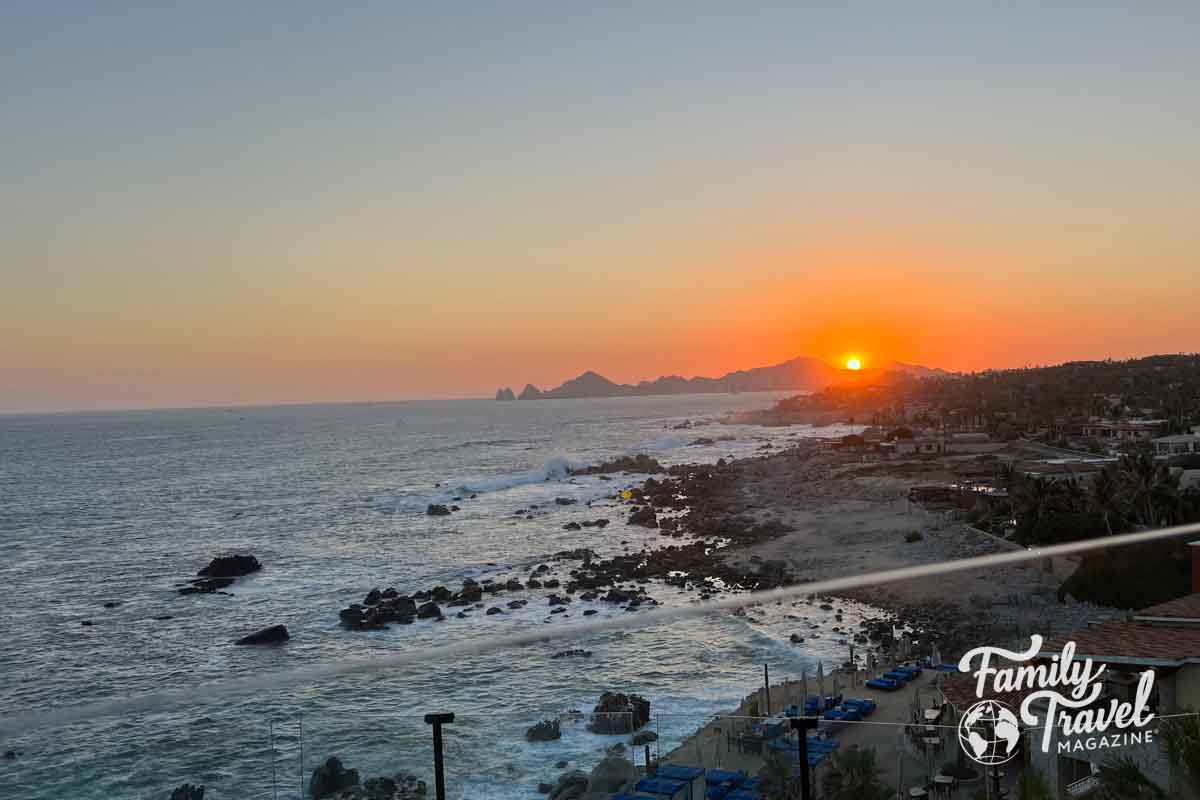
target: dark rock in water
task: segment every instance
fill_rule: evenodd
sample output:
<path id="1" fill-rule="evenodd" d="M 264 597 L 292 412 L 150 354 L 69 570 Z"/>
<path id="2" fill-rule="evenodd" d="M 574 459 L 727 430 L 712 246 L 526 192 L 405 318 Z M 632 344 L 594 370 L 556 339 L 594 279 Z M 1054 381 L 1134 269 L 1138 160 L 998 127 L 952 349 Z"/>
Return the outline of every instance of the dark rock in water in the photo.
<path id="1" fill-rule="evenodd" d="M 93 625 L 93 622 L 90 620 L 82 620 L 80 624 L 85 627 L 89 627 Z"/>
<path id="2" fill-rule="evenodd" d="M 532 578 L 527 581 L 526 587 L 530 589 L 538 589 L 542 588 L 542 583 L 536 579 Z"/>
<path id="3" fill-rule="evenodd" d="M 363 600 L 363 605 L 371 606 L 378 605 L 382 599 L 381 591 L 377 588 L 371 590 Z"/>
<path id="4" fill-rule="evenodd" d="M 468 613 L 460 611 L 455 616 L 460 619 L 464 619 L 468 617 Z"/>
<path id="5" fill-rule="evenodd" d="M 518 397 L 519 400 L 526 400 L 539 399 L 543 396 L 541 390 L 531 384 L 526 384 L 526 385 Z"/>
<path id="6" fill-rule="evenodd" d="M 453 593 L 444 586 L 437 586 L 432 589 L 430 593 L 430 599 L 436 602 L 444 602 L 448 601 L 453 597 Z"/>
<path id="7" fill-rule="evenodd" d="M 222 589 L 229 587 L 234 583 L 234 578 L 226 577 L 220 577 L 218 578 L 210 578 L 196 579 L 191 581 L 191 585 L 178 590 L 179 594 L 215 593 Z"/>
<path id="8" fill-rule="evenodd" d="M 800 636 L 797 634 L 792 634 L 790 637 L 790 641 L 793 643 L 802 643 L 805 641 L 804 637 Z"/>
<path id="9" fill-rule="evenodd" d="M 9 760 L 17 759 L 18 755 L 17 751 L 13 750 L 9 750 L 4 753 L 4 758 Z"/>
<path id="10" fill-rule="evenodd" d="M 534 571 L 539 574 L 548 572 L 550 568 L 547 564 L 539 564 Z"/>
<path id="11" fill-rule="evenodd" d="M 118 602 L 110 601 L 103 603 L 103 607 L 107 609 L 111 609 L 116 607 L 120 604 Z"/>
<path id="12" fill-rule="evenodd" d="M 568 766 L 569 762 L 566 760 L 561 760 L 555 763 L 555 769 L 564 769 Z"/>
<path id="13" fill-rule="evenodd" d="M 583 612 L 583 616 L 590 616 L 595 615 L 599 612 L 595 609 L 588 609 Z"/>
<path id="14" fill-rule="evenodd" d="M 511 591 L 519 591 L 524 588 L 523 584 L 517 579 L 511 579 L 505 583 L 505 589 Z"/>
<path id="15" fill-rule="evenodd" d="M 398 591 L 394 587 L 389 587 L 383 591 L 381 595 L 382 599 L 389 600 L 396 599 L 399 595 Z"/>
<path id="16" fill-rule="evenodd" d="M 582 527 L 594 527 L 603 528 L 610 524 L 609 520 L 605 518 L 601 518 L 593 521 L 586 521 L 582 523 Z"/>
<path id="17" fill-rule="evenodd" d="M 168 621 L 174 618 L 172 615 L 161 615 L 153 617 L 153 621 Z"/>
<path id="18" fill-rule="evenodd" d="M 395 779 L 385 776 L 368 779 L 362 785 L 362 789 L 366 796 L 367 800 L 392 800 L 396 792 L 399 787 Z"/>
<path id="19" fill-rule="evenodd" d="M 426 602 L 417 609 L 417 617 L 421 619 L 426 619 L 441 616 L 441 611 L 438 605 L 432 602 Z"/>
<path id="20" fill-rule="evenodd" d="M 487 609 L 486 615 L 499 615 L 505 613 L 500 607 L 494 606 Z"/>
<path id="21" fill-rule="evenodd" d="M 551 579 L 543 582 L 543 587 L 549 589 L 558 588 L 562 585 L 558 579 Z"/>
<path id="22" fill-rule="evenodd" d="M 262 566 L 258 559 L 252 555 L 242 555 L 236 554 L 223 556 L 212 559 L 208 565 L 197 573 L 198 577 L 217 578 L 231 578 L 240 577 L 261 570 Z"/>
<path id="23" fill-rule="evenodd" d="M 537 791 L 541 794 L 549 794 L 555 788 L 553 784 L 543 782 L 538 784 Z"/>
<path id="24" fill-rule="evenodd" d="M 573 475 L 586 475 L 622 472 L 643 473 L 647 474 L 665 472 L 664 468 L 654 459 L 644 454 L 639 454 L 633 457 L 624 456 L 593 466 L 578 470 L 572 470 Z"/>
<path id="25" fill-rule="evenodd" d="M 641 696 L 610 692 L 604 692 L 593 710 L 593 716 L 587 728 L 595 733 L 606 734 L 618 734 L 629 733 L 642 727 L 649 720 L 650 702 Z"/>
<path id="26" fill-rule="evenodd" d="M 235 644 L 240 645 L 256 645 L 271 644 L 283 642 L 290 638 L 287 628 L 283 625 L 275 625 L 244 637 L 236 641 Z"/>
<path id="27" fill-rule="evenodd" d="M 359 772 L 354 769 L 345 769 L 339 758 L 331 757 L 314 770 L 309 783 L 309 791 L 314 800 L 359 785 Z"/>
<path id="28" fill-rule="evenodd" d="M 577 500 L 573 498 L 565 497 L 555 497 L 555 503 L 560 506 L 567 506 L 576 504 Z"/>
<path id="29" fill-rule="evenodd" d="M 515 401 L 516 397 L 513 391 L 510 387 L 503 387 L 505 388 L 498 389 L 495 396 L 495 401 Z"/>
<path id="30" fill-rule="evenodd" d="M 182 784 L 173 790 L 169 800 L 203 800 L 205 792 L 205 787 L 201 785 Z"/>
<path id="31" fill-rule="evenodd" d="M 446 505 L 438 504 L 429 504 L 426 511 L 427 515 L 434 516 L 443 516 L 451 514 L 451 510 Z"/>
<path id="32" fill-rule="evenodd" d="M 519 599 L 517 600 L 509 601 L 507 605 L 509 609 L 517 609 L 523 607 L 527 605 L 527 601 L 523 599 Z"/>
<path id="33" fill-rule="evenodd" d="M 561 732 L 559 720 L 544 720 L 527 729 L 525 736 L 527 740 L 531 742 L 538 741 L 549 741 L 561 739 Z"/>
<path id="34" fill-rule="evenodd" d="M 640 746 L 657 741 L 658 737 L 657 733 L 650 731 L 643 731 L 634 735 L 631 744 L 634 746 Z"/>
<path id="35" fill-rule="evenodd" d="M 572 649 L 568 650 L 562 651 L 556 653 L 551 656 L 552 659 L 557 659 L 571 657 L 590 657 L 593 652 L 583 649 Z"/>
<path id="36" fill-rule="evenodd" d="M 576 531 L 581 530 L 582 525 L 581 527 L 580 523 L 574 522 L 569 522 L 563 525 L 564 530 L 572 531 Z"/>
<path id="37" fill-rule="evenodd" d="M 634 511 L 630 516 L 628 520 L 628 524 L 651 528 L 657 528 L 658 524 L 655 512 L 652 507 L 647 506 Z"/>

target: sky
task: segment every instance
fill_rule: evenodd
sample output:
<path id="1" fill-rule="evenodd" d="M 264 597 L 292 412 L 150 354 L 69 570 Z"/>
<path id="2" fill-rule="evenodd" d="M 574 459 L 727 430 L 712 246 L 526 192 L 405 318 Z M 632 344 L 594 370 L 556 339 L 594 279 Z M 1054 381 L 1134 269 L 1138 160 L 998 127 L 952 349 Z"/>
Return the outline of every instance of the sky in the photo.
<path id="1" fill-rule="evenodd" d="M 961 370 L 1200 350 L 1200 197 L 1199 4 L 880 4 L 586 3 L 33 3 L 16 0 L 0 8 L 0 411 L 488 396 L 499 386 L 554 386 L 588 368 L 620 381 L 722 372 L 809 355 L 835 360 L 859 353 L 868 365 L 893 359 Z"/>

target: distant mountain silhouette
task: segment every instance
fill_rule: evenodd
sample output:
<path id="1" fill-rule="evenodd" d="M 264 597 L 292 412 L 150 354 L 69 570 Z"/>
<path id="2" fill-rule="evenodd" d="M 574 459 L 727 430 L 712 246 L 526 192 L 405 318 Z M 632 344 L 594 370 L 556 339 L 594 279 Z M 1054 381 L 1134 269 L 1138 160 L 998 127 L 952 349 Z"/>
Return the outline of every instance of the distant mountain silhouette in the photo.
<path id="1" fill-rule="evenodd" d="M 813 357 L 798 357 L 779 364 L 728 373 L 718 378 L 698 377 L 687 379 L 677 375 L 665 376 L 633 385 L 616 383 L 590 370 L 554 388 L 543 392 L 528 383 L 519 396 L 520 400 L 537 399 L 565 399 L 698 393 L 720 393 L 783 390 L 817 390 L 854 374 Z M 865 374 L 901 372 L 920 377 L 948 374 L 943 370 L 896 362 L 892 362 Z"/>

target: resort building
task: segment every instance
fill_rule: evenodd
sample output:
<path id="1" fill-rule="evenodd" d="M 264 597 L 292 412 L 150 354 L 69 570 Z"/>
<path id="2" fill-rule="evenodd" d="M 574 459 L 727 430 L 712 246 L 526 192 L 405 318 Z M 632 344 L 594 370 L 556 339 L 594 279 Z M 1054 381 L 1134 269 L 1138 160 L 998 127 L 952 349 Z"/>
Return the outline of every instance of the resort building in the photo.
<path id="1" fill-rule="evenodd" d="M 1023 465 L 1021 471 L 1024 476 L 1031 479 L 1039 479 L 1051 482 L 1063 482 L 1083 486 L 1090 482 L 1095 475 L 1103 469 L 1104 460 L 1098 459 L 1093 461 L 1085 461 L 1033 462 Z"/>
<path id="2" fill-rule="evenodd" d="M 1083 437 L 1099 439 L 1103 441 L 1115 443 L 1135 441 L 1150 441 L 1164 432 L 1168 424 L 1168 420 L 1158 419 L 1132 419 L 1119 421 L 1109 420 L 1095 420 L 1082 424 L 1082 433 Z"/>
<path id="3" fill-rule="evenodd" d="M 1158 437 L 1153 439 L 1154 453 L 1157 458 L 1169 458 L 1175 456 L 1195 454 L 1200 454 L 1200 425 L 1192 428 L 1190 433 Z"/>

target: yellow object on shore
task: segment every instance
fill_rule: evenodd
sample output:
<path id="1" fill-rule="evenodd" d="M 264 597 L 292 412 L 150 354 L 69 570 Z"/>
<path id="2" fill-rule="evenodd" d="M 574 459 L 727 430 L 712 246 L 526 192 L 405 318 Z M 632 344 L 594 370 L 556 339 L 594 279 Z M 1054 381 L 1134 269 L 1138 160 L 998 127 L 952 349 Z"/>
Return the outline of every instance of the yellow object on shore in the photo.
<path id="1" fill-rule="evenodd" d="M 628 489 L 620 491 L 620 497 L 623 499 L 628 500 L 633 498 L 633 491 Z"/>

